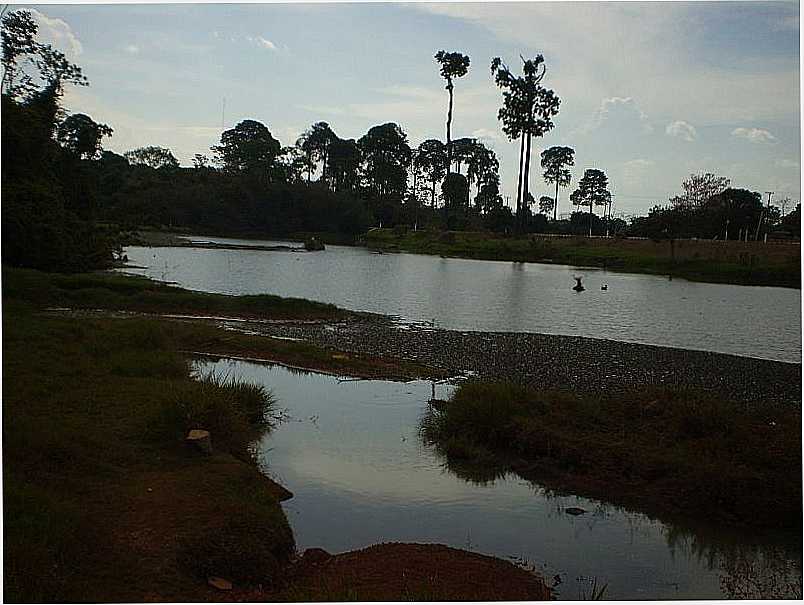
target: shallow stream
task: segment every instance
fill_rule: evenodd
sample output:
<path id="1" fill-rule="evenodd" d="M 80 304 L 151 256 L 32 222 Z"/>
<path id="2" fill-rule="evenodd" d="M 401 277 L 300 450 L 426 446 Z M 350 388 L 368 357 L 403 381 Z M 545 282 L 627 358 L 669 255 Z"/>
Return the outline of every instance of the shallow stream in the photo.
<path id="1" fill-rule="evenodd" d="M 402 382 L 342 379 L 324 374 L 299 372 L 280 366 L 225 360 L 199 363 L 199 369 L 266 385 L 277 399 L 285 419 L 256 445 L 261 469 L 295 494 L 284 506 L 300 549 L 317 546 L 334 553 L 389 541 L 441 543 L 532 565 L 551 582 L 558 575 L 557 597 L 575 600 L 590 592 L 592 579 L 607 585 L 606 599 L 760 598 L 801 595 L 801 537 L 735 531 L 703 525 L 695 529 L 675 527 L 639 514 L 573 495 L 551 493 L 512 474 L 482 484 L 458 476 L 418 435 L 419 424 L 434 386 L 426 381 Z M 454 387 L 444 383 L 435 385 L 436 397 L 447 398 Z M 565 512 L 571 506 L 586 510 L 577 517 Z"/>

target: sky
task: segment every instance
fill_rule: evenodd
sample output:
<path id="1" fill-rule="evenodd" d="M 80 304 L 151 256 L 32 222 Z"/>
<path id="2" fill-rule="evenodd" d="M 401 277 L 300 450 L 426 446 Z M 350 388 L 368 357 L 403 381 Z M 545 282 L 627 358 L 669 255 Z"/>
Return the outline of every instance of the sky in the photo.
<path id="1" fill-rule="evenodd" d="M 169 147 L 184 166 L 219 141 L 221 132 L 248 118 L 263 122 L 283 145 L 290 145 L 314 122 L 325 120 L 341 138 L 358 138 L 374 125 L 395 121 L 407 134 L 412 147 L 429 138 L 444 139 L 448 96 L 433 56 L 440 49 L 463 52 L 472 58 L 468 75 L 456 81 L 452 137 L 475 136 L 495 150 L 500 161 L 503 195 L 515 198 L 519 146 L 504 136 L 496 116 L 502 100 L 489 71 L 492 58 L 498 56 L 516 71 L 523 57 L 543 54 L 548 71 L 543 83 L 562 99 L 555 129 L 534 141 L 530 187 L 536 198 L 553 192 L 542 180 L 538 154 L 552 145 L 567 145 L 577 150 L 572 185 L 560 193 L 559 213 L 570 212 L 569 194 L 586 168 L 603 169 L 610 179 L 615 215 L 641 215 L 680 191 L 681 181 L 693 172 L 710 172 L 730 178 L 733 186 L 800 200 L 800 112 L 799 7 L 797 2 L 547 2 L 487 3 L 62 5 L 30 5 L 40 25 L 41 39 L 52 43 L 82 67 L 92 86 L 68 89 L 63 103 L 70 112 L 87 114 L 115 130 L 104 146 L 119 153 L 147 144 Z"/>

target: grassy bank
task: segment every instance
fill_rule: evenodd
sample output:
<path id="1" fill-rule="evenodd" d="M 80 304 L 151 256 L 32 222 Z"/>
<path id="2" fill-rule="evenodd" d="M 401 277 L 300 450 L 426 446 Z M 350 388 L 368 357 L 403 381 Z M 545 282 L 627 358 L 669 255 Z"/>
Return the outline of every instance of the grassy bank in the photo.
<path id="1" fill-rule="evenodd" d="M 74 601 L 209 600 L 205 579 L 211 574 L 256 584 L 271 582 L 295 548 L 292 533 L 278 502 L 283 490 L 260 474 L 250 460 L 248 445 L 266 426 L 263 420 L 273 405 L 269 394 L 259 387 L 209 377 L 200 381 L 192 380 L 187 359 L 175 352 L 179 344 L 162 323 L 151 320 L 84 320 L 44 317 L 31 311 L 3 309 L 3 403 L 5 551 L 4 587 L 7 601 Z M 192 450 L 182 440 L 190 427 L 211 430 L 214 453 L 210 458 Z"/>
<path id="2" fill-rule="evenodd" d="M 199 315 L 221 315 L 245 317 L 284 319 L 335 319 L 347 314 L 333 305 L 301 299 L 287 298 L 269 295 L 232 296 L 191 291 L 163 284 L 141 277 L 107 273 L 51 274 L 32 270 L 3 268 L 3 298 L 23 300 L 33 304 L 64 307 L 75 309 L 101 309 L 135 311 L 139 312 Z"/>
<path id="3" fill-rule="evenodd" d="M 106 324 L 102 321 L 97 325 L 116 325 L 120 322 L 139 320 L 136 316 L 114 318 L 114 314 L 105 312 L 128 311 L 146 314 L 185 314 L 191 316 L 223 316 L 245 318 L 303 320 L 331 320 L 346 317 L 349 313 L 334 306 L 298 299 L 287 299 L 270 295 L 248 296 L 230 296 L 201 293 L 161 284 L 140 277 L 105 273 L 64 275 L 4 267 L 2 277 L 4 310 L 20 310 L 26 314 L 51 308 L 69 308 L 83 321 L 106 317 Z M 173 352 L 194 353 L 277 362 L 302 368 L 358 377 L 395 379 L 442 378 L 448 374 L 438 369 L 399 359 L 347 353 L 304 343 L 253 335 L 221 329 L 212 321 L 154 320 L 154 324 L 168 336 Z"/>
<path id="4" fill-rule="evenodd" d="M 562 392 L 543 392 L 509 384 L 472 382 L 461 386 L 450 401 L 433 407 L 422 422 L 424 440 L 435 444 L 458 473 L 483 479 L 510 470 L 545 484 L 659 515 L 704 519 L 733 524 L 789 528 L 801 526 L 801 409 L 772 404 L 748 409 L 695 392 L 651 389 L 625 396 L 582 397 Z"/>
<path id="5" fill-rule="evenodd" d="M 366 244 L 370 247 L 387 251 L 401 250 L 418 253 L 477 259 L 554 263 L 571 265 L 603 267 L 611 270 L 669 275 L 700 281 L 755 285 L 800 287 L 800 252 L 798 244 L 765 244 L 761 242 L 731 242 L 679 240 L 673 242 L 614 238 L 558 237 L 531 236 L 515 238 L 492 233 L 424 231 L 397 233 L 390 229 L 375 229 L 366 234 Z"/>
<path id="6" fill-rule="evenodd" d="M 338 555 L 324 568 L 314 556 L 294 559 L 294 538 L 279 503 L 289 492 L 257 471 L 249 445 L 262 432 L 270 429 L 275 404 L 264 388 L 215 376 L 193 377 L 185 350 L 270 358 L 352 374 L 414 376 L 422 369 L 393 360 L 363 358 L 298 343 L 233 333 L 199 320 L 181 321 L 138 316 L 117 317 L 100 314 L 62 314 L 43 311 L 54 303 L 48 293 L 62 295 L 64 284 L 95 283 L 96 276 L 60 276 L 3 270 L 3 301 L 4 587 L 7 602 L 75 602 L 339 600 L 357 598 L 470 600 L 489 593 L 507 600 L 550 597 L 542 579 L 501 560 L 432 545 L 379 545 L 366 552 Z M 213 452 L 209 457 L 184 443 L 188 429 L 199 428 L 211 431 Z M 435 581 L 433 566 L 451 578 L 470 572 L 484 579 L 480 586 Z M 211 575 L 234 581 L 234 590 L 223 594 L 206 583 Z M 95 309 L 99 302 L 84 290 L 78 299 Z M 114 288 L 116 305 L 128 290 Z"/>

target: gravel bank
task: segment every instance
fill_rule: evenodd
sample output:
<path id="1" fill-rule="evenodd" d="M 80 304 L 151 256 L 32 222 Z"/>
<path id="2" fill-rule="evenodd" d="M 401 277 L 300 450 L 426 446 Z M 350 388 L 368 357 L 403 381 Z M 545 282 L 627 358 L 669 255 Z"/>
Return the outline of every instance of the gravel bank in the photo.
<path id="1" fill-rule="evenodd" d="M 335 323 L 231 323 L 228 327 L 258 332 L 269 336 L 298 339 L 330 348 L 376 356 L 387 355 L 441 368 L 456 373 L 470 371 L 485 379 L 500 379 L 522 382 L 541 388 L 567 388 L 583 392 L 630 390 L 647 385 L 662 385 L 706 389 L 737 402 L 782 402 L 801 405 L 801 365 L 721 354 L 586 338 L 527 333 L 463 332 L 431 328 L 423 325 L 401 326 L 388 317 L 365 314 Z"/>

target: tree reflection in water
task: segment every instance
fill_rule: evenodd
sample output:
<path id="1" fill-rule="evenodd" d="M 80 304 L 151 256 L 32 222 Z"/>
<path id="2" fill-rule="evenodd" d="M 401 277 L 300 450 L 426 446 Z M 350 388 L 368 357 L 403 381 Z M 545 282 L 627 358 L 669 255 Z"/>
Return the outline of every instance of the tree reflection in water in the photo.
<path id="1" fill-rule="evenodd" d="M 662 523 L 664 537 L 671 552 L 694 559 L 719 575 L 720 589 L 726 599 L 802 599 L 802 580 L 801 543 L 794 543 L 795 538 L 774 533 L 750 535 L 727 527 L 707 525 L 703 522 L 657 519 Z M 589 498 L 583 494 L 572 494 L 553 485 L 546 485 L 530 477 L 520 476 L 511 461 L 468 443 L 459 442 L 441 443 L 428 438 L 427 423 L 432 420 L 432 408 L 421 417 L 420 439 L 443 462 L 442 467 L 459 478 L 476 485 L 489 485 L 513 474 L 527 481 L 540 496 L 549 499 L 557 499 L 572 495 L 578 495 L 594 502 L 593 516 L 607 516 L 616 512 L 634 519 L 634 530 L 641 520 L 654 519 L 653 515 L 646 516 L 644 512 Z"/>

